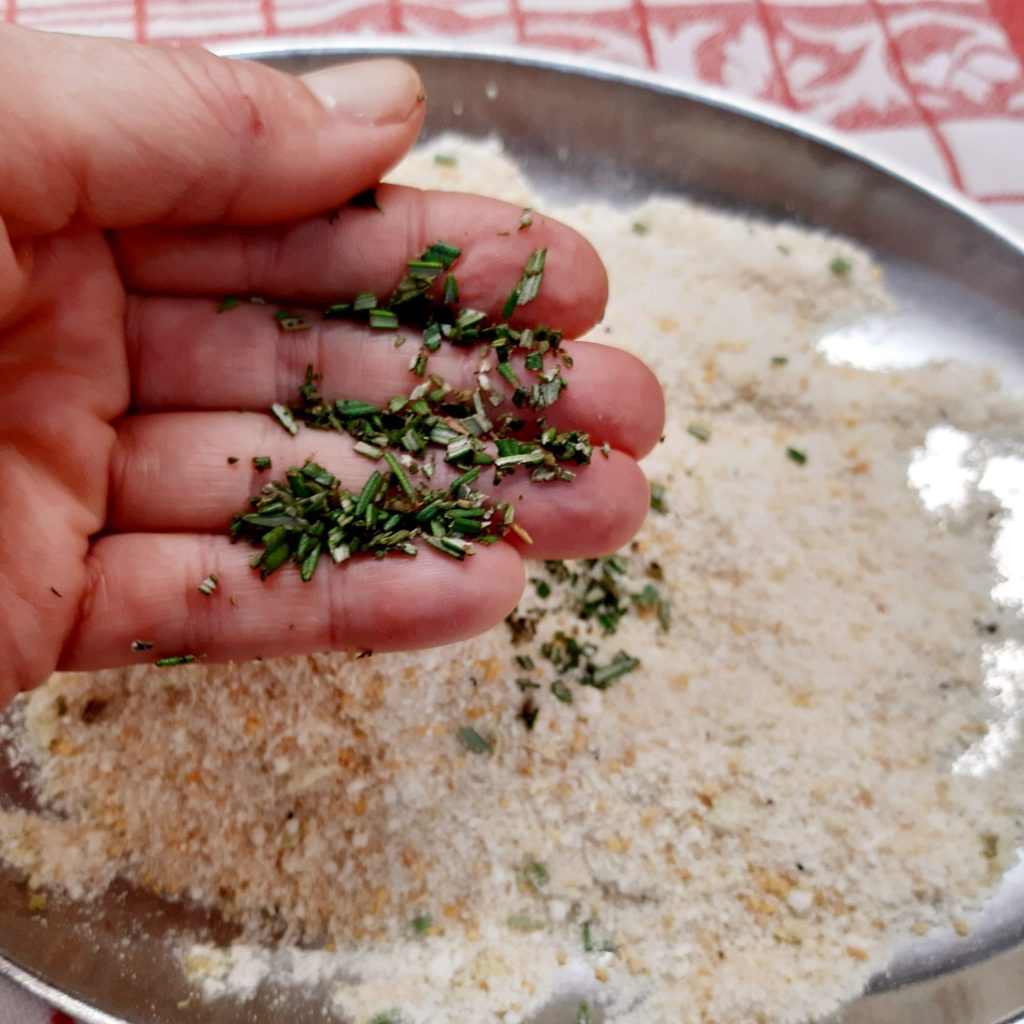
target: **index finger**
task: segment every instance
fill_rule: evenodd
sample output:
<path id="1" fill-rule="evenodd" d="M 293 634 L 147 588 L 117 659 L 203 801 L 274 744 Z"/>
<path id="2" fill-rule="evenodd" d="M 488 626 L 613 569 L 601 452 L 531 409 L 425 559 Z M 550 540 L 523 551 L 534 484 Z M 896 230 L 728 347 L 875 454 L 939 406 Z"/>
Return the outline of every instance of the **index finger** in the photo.
<path id="1" fill-rule="evenodd" d="M 547 251 L 542 287 L 536 299 L 516 309 L 511 322 L 551 325 L 574 337 L 584 333 L 602 317 L 608 294 L 607 276 L 598 254 L 582 235 L 555 220 L 534 212 L 531 226 L 520 230 L 521 209 L 510 204 L 474 195 L 425 191 L 399 186 L 381 186 L 376 196 L 380 209 L 349 205 L 331 213 L 287 225 L 259 228 L 134 229 L 116 234 L 113 245 L 127 286 L 150 293 L 202 295 L 265 295 L 317 305 L 349 300 L 367 290 L 384 302 L 407 271 L 407 262 L 440 240 L 463 250 L 452 270 L 459 285 L 459 303 L 498 318 L 531 253 L 541 248 Z"/>

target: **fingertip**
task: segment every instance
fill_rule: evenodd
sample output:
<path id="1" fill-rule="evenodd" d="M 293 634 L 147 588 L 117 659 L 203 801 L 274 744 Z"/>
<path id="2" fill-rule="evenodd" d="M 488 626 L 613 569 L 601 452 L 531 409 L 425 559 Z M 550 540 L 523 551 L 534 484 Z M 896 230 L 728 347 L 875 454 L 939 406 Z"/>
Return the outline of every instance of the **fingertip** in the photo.
<path id="1" fill-rule="evenodd" d="M 607 271 L 596 249 L 581 233 L 552 220 L 558 231 L 557 247 L 548 253 L 545 265 L 544 296 L 547 314 L 552 325 L 563 331 L 567 338 L 581 337 L 603 319 L 609 296 L 609 283 Z"/>
<path id="2" fill-rule="evenodd" d="M 580 341 L 564 347 L 574 361 L 572 370 L 564 374 L 568 386 L 551 413 L 551 421 L 566 429 L 579 427 L 588 431 L 595 446 L 605 442 L 636 459 L 642 458 L 657 444 L 664 430 L 666 410 L 663 389 L 653 371 L 637 357 L 621 349 L 592 342 Z"/>
<path id="3" fill-rule="evenodd" d="M 638 460 L 652 451 L 664 433 L 666 416 L 665 395 L 661 383 L 648 365 L 632 354 L 618 350 L 620 359 L 622 377 L 628 380 L 630 400 L 637 414 L 629 432 L 623 439 L 622 448 Z"/>
<path id="4" fill-rule="evenodd" d="M 362 124 L 379 125 L 403 124 L 413 118 L 422 119 L 426 99 L 424 86 L 418 72 L 403 60 L 385 58 L 337 64 L 302 75 L 302 82 L 332 116 Z"/>
<path id="5" fill-rule="evenodd" d="M 339 589 L 331 606 L 339 610 L 339 621 L 332 624 L 332 630 L 341 630 L 345 635 L 375 636 L 374 649 L 382 652 L 435 647 L 472 638 L 500 623 L 518 604 L 525 585 L 525 569 L 522 558 L 512 545 L 504 543 L 474 545 L 474 553 L 461 562 L 421 544 L 415 560 L 417 577 L 415 592 L 399 586 L 396 578 L 380 581 L 394 590 L 391 601 L 353 602 L 351 579 L 347 584 L 335 573 L 328 585 Z M 379 577 L 380 564 L 368 559 L 358 566 L 368 586 Z M 342 594 L 340 588 L 348 586 L 347 592 Z M 392 558 L 392 567 L 400 564 Z"/>
<path id="6" fill-rule="evenodd" d="M 649 507 L 649 485 L 640 467 L 630 456 L 612 449 L 607 456 L 595 453 L 593 461 L 577 469 L 575 479 L 569 483 L 558 481 L 535 483 L 510 479 L 498 488 L 502 497 L 517 504 L 517 521 L 530 539 L 512 533 L 510 538 L 525 559 L 593 558 L 612 553 L 629 542 L 642 525 Z"/>

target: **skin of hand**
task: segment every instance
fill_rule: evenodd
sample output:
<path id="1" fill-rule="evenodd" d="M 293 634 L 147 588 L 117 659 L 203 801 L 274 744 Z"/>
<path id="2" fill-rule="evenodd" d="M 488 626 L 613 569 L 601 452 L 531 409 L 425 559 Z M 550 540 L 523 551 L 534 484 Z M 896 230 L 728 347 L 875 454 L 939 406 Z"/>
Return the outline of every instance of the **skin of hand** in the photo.
<path id="1" fill-rule="evenodd" d="M 275 296 L 300 311 L 370 290 L 387 295 L 404 274 L 406 260 L 439 239 L 458 245 L 461 302 L 497 314 L 532 249 L 549 249 L 543 289 L 513 322 L 553 324 L 576 338 L 600 319 L 607 296 L 606 274 L 593 248 L 575 232 L 536 213 L 529 231 L 517 231 L 520 209 L 475 196 L 381 186 L 378 210 L 344 202 L 378 182 L 414 142 L 424 118 L 424 88 L 414 69 L 391 59 L 340 65 L 300 78 L 200 51 L 44 34 L 0 25 L 0 411 L 0 706 L 58 669 L 95 669 L 190 652 L 219 661 L 325 650 L 416 648 L 469 637 L 495 624 L 514 607 L 524 583 L 523 557 L 562 558 L 606 554 L 630 539 L 647 512 L 648 488 L 636 461 L 657 442 L 665 418 L 661 390 L 647 368 L 623 352 L 576 340 L 569 388 L 550 416 L 553 424 L 590 430 L 596 455 L 573 484 L 531 484 L 516 474 L 497 487 L 535 542 L 528 550 L 503 540 L 460 563 L 424 547 L 415 558 L 358 559 L 321 569 L 307 585 L 289 568 L 263 582 L 248 568 L 249 548 L 228 543 L 226 524 L 267 479 L 252 468 L 252 455 L 268 455 L 281 467 L 314 457 L 356 490 L 373 467 L 341 436 L 308 431 L 291 438 L 265 413 L 272 401 L 292 402 L 307 364 L 320 370 L 324 395 L 382 401 L 408 389 L 408 354 L 356 324 L 317 319 L 309 332 L 282 334 L 267 307 L 248 303 L 219 315 L 216 301 L 226 294 Z M 430 366 L 453 382 L 472 379 L 472 356 L 442 349 Z M 203 596 L 196 587 L 211 572 L 221 579 L 215 596 Z M 155 644 L 144 653 L 131 650 L 136 638 Z"/>

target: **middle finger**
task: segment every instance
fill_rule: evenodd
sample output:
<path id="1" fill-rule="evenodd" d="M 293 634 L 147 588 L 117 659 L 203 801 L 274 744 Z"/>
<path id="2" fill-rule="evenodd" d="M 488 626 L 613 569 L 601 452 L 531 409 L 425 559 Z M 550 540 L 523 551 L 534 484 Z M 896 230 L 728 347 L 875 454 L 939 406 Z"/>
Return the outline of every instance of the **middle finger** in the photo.
<path id="1" fill-rule="evenodd" d="M 247 499 L 271 479 L 282 479 L 286 469 L 312 458 L 339 478 L 346 489 L 358 492 L 371 472 L 380 465 L 352 451 L 350 439 L 341 435 L 307 428 L 291 437 L 269 417 L 257 414 L 192 412 L 127 416 L 117 426 L 117 440 L 111 465 L 109 526 L 116 532 L 178 532 L 225 531 L 234 513 L 248 510 Z M 534 541 L 522 554 L 536 558 L 596 557 L 620 548 L 637 531 L 647 511 L 650 496 L 643 473 L 633 459 L 614 450 L 606 457 L 596 452 L 590 464 L 573 468 L 577 475 L 574 481 L 531 482 L 522 469 L 493 486 L 486 470 L 475 485 L 498 501 L 510 501 L 516 505 L 516 521 Z M 443 488 L 456 473 L 441 462 L 430 486 Z M 255 455 L 272 459 L 272 469 L 259 473 L 251 462 Z"/>
<path id="2" fill-rule="evenodd" d="M 309 312 L 310 330 L 283 334 L 272 315 L 274 306 L 245 304 L 219 315 L 210 300 L 135 296 L 128 301 L 127 334 L 134 409 L 149 412 L 175 409 L 266 410 L 274 403 L 294 404 L 308 365 L 323 377 L 319 388 L 326 398 L 354 398 L 382 405 L 397 394 L 407 394 L 422 380 L 409 370 L 410 359 L 420 350 L 421 334 L 411 330 L 381 331 L 351 322 L 325 321 Z M 573 342 L 567 345 L 575 364 L 563 374 L 569 386 L 544 416 L 560 430 L 577 429 L 588 431 L 595 445 L 605 443 L 640 458 L 656 444 L 663 426 L 663 396 L 656 378 L 642 362 L 622 350 L 585 342 Z M 445 345 L 429 358 L 428 373 L 437 373 L 457 389 L 474 387 L 483 349 Z M 504 381 L 493 372 L 494 383 L 507 391 Z M 510 402 L 498 412 L 514 412 Z M 407 340 L 396 348 L 396 336 Z"/>

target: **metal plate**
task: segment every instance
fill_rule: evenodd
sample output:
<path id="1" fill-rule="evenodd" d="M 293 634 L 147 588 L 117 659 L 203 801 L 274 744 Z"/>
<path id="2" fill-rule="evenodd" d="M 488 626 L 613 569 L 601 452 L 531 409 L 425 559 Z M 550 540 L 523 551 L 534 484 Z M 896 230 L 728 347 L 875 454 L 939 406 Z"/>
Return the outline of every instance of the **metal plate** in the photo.
<path id="1" fill-rule="evenodd" d="M 456 131 L 471 136 L 498 136 L 540 194 L 549 200 L 595 198 L 626 205 L 656 193 L 684 194 L 718 206 L 843 233 L 866 245 L 886 268 L 900 311 L 895 317 L 865 321 L 832 340 L 835 346 L 864 365 L 905 364 L 948 355 L 997 365 L 1009 387 L 1024 389 L 1024 248 L 963 201 L 894 170 L 810 126 L 754 104 L 745 104 L 710 91 L 672 87 L 657 78 L 589 64 L 511 53 L 457 53 L 416 46 L 311 46 L 231 53 L 259 58 L 292 72 L 308 71 L 348 55 L 396 53 L 410 56 L 424 77 L 430 97 L 426 134 Z M 228 938 L 231 930 L 211 916 L 187 911 L 122 887 L 91 909 L 52 899 L 44 913 L 29 914 L 23 883 L 14 875 L 0 873 L 0 970 L 88 1024 L 254 1024 L 323 1022 L 324 993 L 307 989 L 276 992 L 263 985 L 250 1001 L 179 1005 L 190 994 L 173 950 L 176 937 Z M 1015 871 L 967 941 L 940 937 L 909 947 L 833 1024 L 989 1024 L 1024 1020 L 1024 877 Z M 0 802 L 23 806 L 28 793 L 0 752 Z M 570 1022 L 573 1009 L 552 1007 L 535 1024 Z"/>

